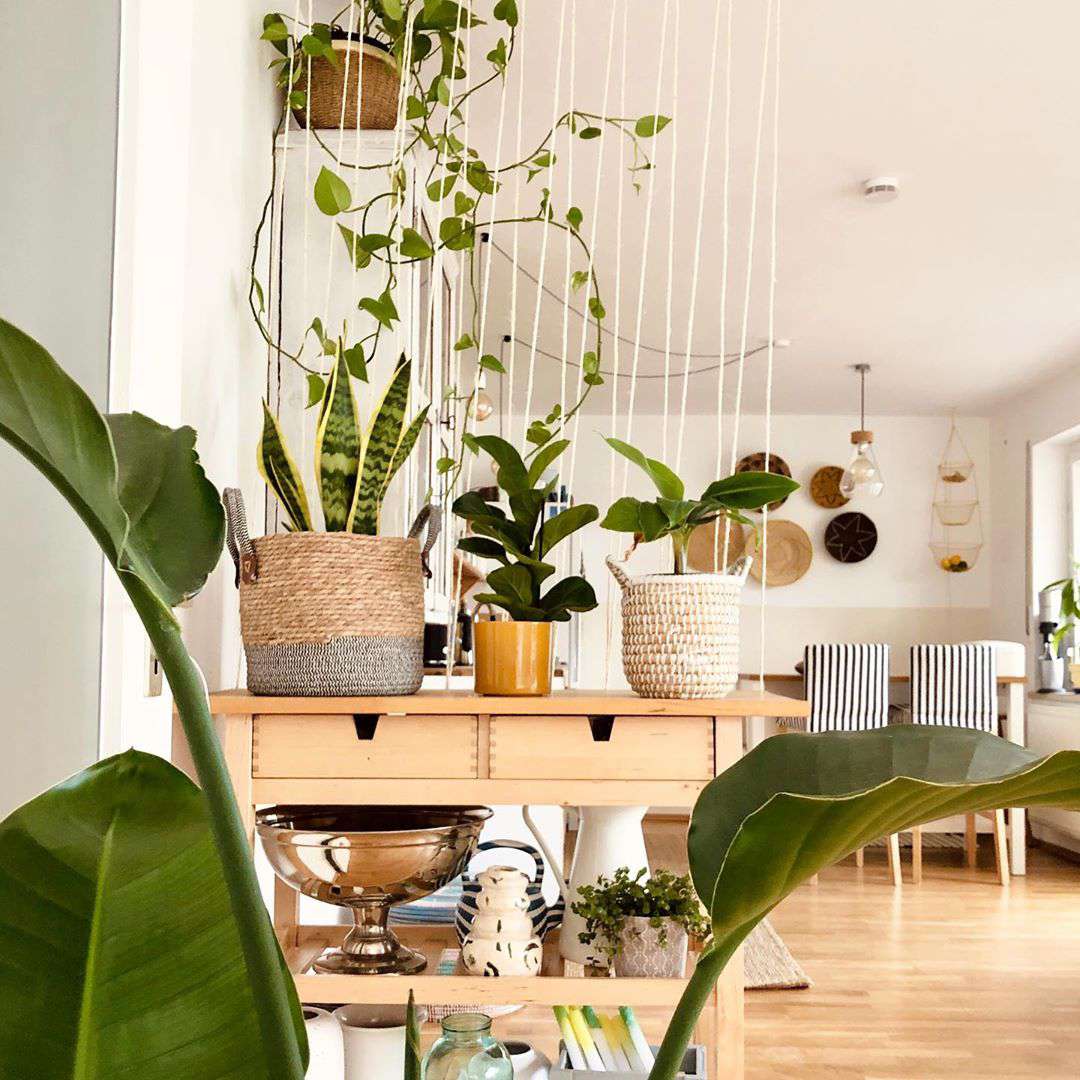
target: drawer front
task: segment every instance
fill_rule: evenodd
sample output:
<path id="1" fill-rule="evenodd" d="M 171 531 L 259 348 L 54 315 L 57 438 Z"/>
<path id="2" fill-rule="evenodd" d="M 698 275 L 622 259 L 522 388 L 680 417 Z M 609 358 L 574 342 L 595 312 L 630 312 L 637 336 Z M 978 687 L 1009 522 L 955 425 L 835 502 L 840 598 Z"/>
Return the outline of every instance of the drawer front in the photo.
<path id="1" fill-rule="evenodd" d="M 333 715 L 264 715 L 253 718 L 253 776 L 267 778 L 472 778 L 477 776 L 478 721 L 476 716 L 436 715 L 337 714 Z"/>
<path id="2" fill-rule="evenodd" d="M 697 780 L 711 779 L 714 774 L 713 723 L 711 717 L 597 716 L 492 716 L 490 740 L 490 776 L 500 779 Z"/>

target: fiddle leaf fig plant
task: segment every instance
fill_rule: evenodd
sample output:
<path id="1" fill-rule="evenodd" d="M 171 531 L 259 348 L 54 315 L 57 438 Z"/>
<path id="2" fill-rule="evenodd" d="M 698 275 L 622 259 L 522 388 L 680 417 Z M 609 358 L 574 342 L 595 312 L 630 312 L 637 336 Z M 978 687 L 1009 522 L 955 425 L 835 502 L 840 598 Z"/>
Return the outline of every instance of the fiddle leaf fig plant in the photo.
<path id="1" fill-rule="evenodd" d="M 764 472 L 742 472 L 710 483 L 698 499 L 686 499 L 684 482 L 669 467 L 627 443 L 614 437 L 606 437 L 605 441 L 615 451 L 639 467 L 655 485 L 659 494 L 657 500 L 645 501 L 628 496 L 615 500 L 600 525 L 605 529 L 633 534 L 635 544 L 671 537 L 675 575 L 686 573 L 686 551 L 694 529 L 722 518 L 743 524 L 754 524 L 739 511 L 759 508 L 790 495 L 799 485 L 788 477 Z"/>
<path id="2" fill-rule="evenodd" d="M 675 1080 L 699 1015 L 723 969 L 753 928 L 802 882 L 871 841 L 941 817 L 1011 806 L 1049 805 L 1080 809 L 1080 751 L 1064 751 L 1042 758 L 1017 745 L 987 733 L 958 728 L 897 725 L 869 732 L 780 735 L 767 739 L 706 786 L 694 807 L 688 837 L 689 867 L 696 891 L 709 914 L 713 939 L 701 956 L 675 1011 L 651 1071 L 649 1080 Z"/>
<path id="3" fill-rule="evenodd" d="M 572 505 L 547 518 L 545 512 L 549 498 L 558 483 L 557 476 L 543 483 L 543 475 L 570 444 L 566 439 L 549 443 L 527 463 L 510 443 L 494 435 L 466 436 L 466 445 L 475 452 L 483 451 L 495 461 L 497 483 L 508 499 L 510 515 L 496 502 L 488 502 L 477 492 L 468 492 L 456 498 L 452 512 L 469 523 L 474 535 L 464 537 L 457 543 L 460 550 L 501 564 L 486 576 L 492 591 L 476 595 L 476 601 L 504 608 L 516 622 L 568 622 L 572 612 L 586 612 L 598 606 L 594 589 L 581 575 L 566 576 L 542 593 L 542 586 L 557 570 L 546 558 L 555 546 L 599 517 L 598 508 L 591 504 Z"/>
<path id="4" fill-rule="evenodd" d="M 169 429 L 138 413 L 104 416 L 40 344 L 12 325 L 0 319 L 0 435 L 51 481 L 90 530 L 138 613 L 168 679 L 200 783 L 206 818 L 190 820 L 191 797 L 166 768 L 152 770 L 142 759 L 120 760 L 113 771 L 69 781 L 0 835 L 0 869 L 27 918 L 22 925 L 25 939 L 42 931 L 47 912 L 26 905 L 20 889 L 28 885 L 84 925 L 54 943 L 64 962 L 47 963 L 38 948 L 10 967 L 11 949 L 0 966 L 0 1007 L 6 1017 L 25 1016 L 23 1032 L 0 1037 L 0 1075 L 25 1075 L 27 1045 L 39 1050 L 55 1038 L 54 1027 L 75 982 L 80 986 L 78 1044 L 46 1077 L 186 1076 L 203 1080 L 230 1075 L 302 1080 L 307 1050 L 295 992 L 261 899 L 249 845 L 212 721 L 202 676 L 184 645 L 172 607 L 198 592 L 219 559 L 224 537 L 224 514 L 217 491 L 205 475 L 194 450 L 195 434 L 190 428 Z M 133 842 L 124 829 L 139 818 L 128 802 L 137 796 L 155 809 L 145 839 L 148 859 L 164 853 L 167 860 L 148 872 L 161 880 L 156 902 L 109 909 L 119 922 L 106 924 L 61 884 L 66 867 L 97 876 L 106 891 L 129 869 L 120 862 Z M 220 945 L 224 956 L 243 960 L 243 980 L 259 1007 L 247 1028 L 189 1045 L 206 1018 L 195 1015 L 206 1001 L 185 980 L 214 980 L 219 963 L 208 954 Z M 218 879 L 228 900 L 231 925 L 213 928 L 209 940 L 192 933 L 195 922 L 180 919 L 168 880 L 182 871 L 194 875 L 198 901 L 213 905 Z M 137 977 L 139 954 L 110 952 L 109 931 L 127 931 L 156 967 L 151 989 Z M 127 1051 L 136 1063 L 143 1049 L 157 1053 L 156 1064 L 112 1070 L 106 1062 Z M 209 869 L 197 834 L 208 827 L 219 865 Z M 34 971 L 38 995 L 30 996 L 20 971 Z M 232 992 L 223 983 L 214 995 L 219 1009 Z M 187 867 L 170 860 L 190 849 Z M 93 900 L 114 900 L 94 886 Z M 92 893 L 83 880 L 78 889 L 88 902 Z M 111 1046 L 118 1038 L 143 1045 Z"/>

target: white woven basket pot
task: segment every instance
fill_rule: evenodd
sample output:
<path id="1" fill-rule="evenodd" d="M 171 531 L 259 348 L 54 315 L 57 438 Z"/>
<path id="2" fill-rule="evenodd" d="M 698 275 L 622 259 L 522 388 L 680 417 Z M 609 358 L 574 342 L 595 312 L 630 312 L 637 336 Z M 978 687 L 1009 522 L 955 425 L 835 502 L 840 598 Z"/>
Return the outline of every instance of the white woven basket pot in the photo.
<path id="1" fill-rule="evenodd" d="M 640 696 L 652 698 L 720 698 L 736 687 L 739 671 L 739 600 L 752 560 L 747 556 L 732 565 L 725 574 L 705 573 L 630 577 L 619 563 L 609 557 L 606 563 L 622 589 L 622 646 L 624 671 L 632 689 Z"/>
<path id="2" fill-rule="evenodd" d="M 225 490 L 229 546 L 237 567 L 242 635 L 247 663 L 247 688 L 254 694 L 284 696 L 368 696 L 413 694 L 419 689 L 423 678 L 424 584 L 425 558 L 438 532 L 438 517 L 426 506 L 405 539 L 310 531 L 249 539 L 238 490 Z M 428 528 L 423 548 L 418 536 L 426 523 Z"/>

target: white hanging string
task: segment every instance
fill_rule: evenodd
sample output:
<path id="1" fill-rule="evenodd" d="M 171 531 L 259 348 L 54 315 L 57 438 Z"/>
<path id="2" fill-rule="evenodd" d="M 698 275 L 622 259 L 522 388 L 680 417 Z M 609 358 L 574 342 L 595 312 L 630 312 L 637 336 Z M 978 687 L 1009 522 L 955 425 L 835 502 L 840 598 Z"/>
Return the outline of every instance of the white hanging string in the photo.
<path id="1" fill-rule="evenodd" d="M 679 127 L 678 122 L 671 127 L 671 179 L 669 183 L 669 234 L 667 258 L 667 275 L 668 287 L 666 291 L 663 398 L 662 443 L 661 459 L 668 462 L 669 410 L 671 361 L 672 311 L 674 272 L 674 256 L 676 245 L 676 194 L 680 185 L 676 182 L 678 162 L 677 151 L 677 138 Z M 681 7 L 680 0 L 674 0 L 674 30 L 672 91 L 673 113 L 677 114 L 679 71 Z M 685 393 L 682 406 L 685 411 Z"/>
<path id="2" fill-rule="evenodd" d="M 731 177 L 733 13 L 735 0 L 728 0 L 725 40 L 725 103 L 722 202 L 722 256 L 719 313 L 720 343 L 722 353 L 726 349 L 727 321 L 726 317 L 730 255 L 730 183 Z M 716 416 L 717 438 L 714 474 L 717 478 L 722 477 L 724 394 L 725 366 L 722 362 L 718 370 Z M 713 570 L 727 568 L 731 522 L 724 520 L 723 562 L 720 558 L 720 529 L 715 527 Z"/>
<path id="3" fill-rule="evenodd" d="M 567 404 L 567 366 L 569 338 L 570 296 L 569 284 L 573 246 L 571 234 L 567 232 L 564 236 L 564 294 L 562 328 L 562 352 L 563 362 L 560 366 L 559 408 L 561 417 L 565 415 Z M 575 137 L 574 132 L 575 120 L 572 114 L 568 122 L 565 158 L 567 180 L 566 193 L 566 204 L 568 208 L 573 205 L 573 156 Z M 570 110 L 575 109 L 576 97 L 576 34 L 571 32 L 568 82 Z M 577 0 L 571 0 L 569 27 L 577 27 Z M 563 545 L 563 549 L 569 551 L 571 545 Z"/>
<path id="4" fill-rule="evenodd" d="M 536 350 L 543 293 L 542 284 L 544 280 L 549 236 L 552 230 L 545 227 L 542 231 L 541 250 L 538 277 L 540 284 L 537 289 L 532 332 L 527 389 L 523 422 L 523 440 L 530 421 L 536 362 Z M 558 141 L 555 126 L 558 120 L 565 38 L 574 31 L 567 26 L 566 17 L 567 0 L 561 0 L 559 18 L 556 24 L 559 35 L 553 93 L 551 126 L 552 131 L 548 158 L 553 164 Z"/>
<path id="5" fill-rule="evenodd" d="M 752 182 L 747 247 L 747 259 L 743 301 L 742 320 L 730 460 L 730 471 L 734 471 L 738 458 L 738 443 L 741 419 L 741 406 L 749 324 L 754 250 L 756 234 L 761 153 L 769 63 L 769 52 L 772 35 L 773 7 L 771 1 L 766 8 L 766 23 L 764 37 L 752 177 Z M 729 551 L 730 528 L 725 528 L 724 564 L 726 567 Z"/>
<path id="6" fill-rule="evenodd" d="M 620 139 L 616 179 L 617 194 L 616 211 L 615 275 L 612 356 L 611 404 L 609 431 L 613 436 L 616 432 L 621 333 L 622 265 L 623 206 L 626 183 L 623 173 L 626 149 L 624 141 Z M 605 637 L 603 670 L 605 690 L 610 686 L 611 655 L 615 613 L 613 578 L 610 574 L 605 574 Z M 620 68 L 619 116 L 626 116 L 626 95 L 627 45 L 629 34 L 629 0 L 622 0 L 622 42 Z M 614 502 L 616 454 L 609 452 L 608 504 Z M 610 544 L 611 554 L 616 554 L 618 541 L 613 533 Z"/>
<path id="7" fill-rule="evenodd" d="M 514 183 L 513 238 L 511 261 L 510 344 L 506 375 L 507 397 L 505 421 L 507 435 L 513 439 L 514 389 L 518 335 L 517 321 L 518 307 L 518 274 L 520 230 L 521 202 L 521 184 L 515 175 Z M 520 161 L 523 153 L 524 107 L 526 80 L 524 20 L 519 18 L 515 41 L 515 52 L 519 77 L 519 89 L 517 98 L 515 147 L 514 162 Z M 496 246 L 493 237 L 490 245 Z M 508 90 L 504 85 L 504 97 Z"/>
<path id="8" fill-rule="evenodd" d="M 700 273 L 705 203 L 708 183 L 716 81 L 719 52 L 719 40 L 722 9 L 720 3 L 716 1 L 711 46 L 703 149 L 701 163 L 701 179 L 698 204 L 693 262 L 686 335 L 686 344 L 680 417 L 675 456 L 675 472 L 680 473 L 684 443 L 688 390 L 690 380 L 693 337 Z M 723 362 L 721 362 L 720 383 L 723 383 Z"/>
<path id="9" fill-rule="evenodd" d="M 305 105 L 304 171 L 302 223 L 302 270 L 301 311 L 309 313 L 309 261 L 310 231 L 309 210 L 312 199 L 311 173 L 311 118 L 312 58 L 307 56 L 307 91 Z M 300 425 L 301 443 L 301 461 L 308 462 L 312 460 L 314 434 L 311 430 L 312 425 L 302 421 Z M 313 0 L 307 0 L 307 19 L 309 27 L 313 21 Z M 318 349 L 316 355 L 321 356 L 322 350 Z M 302 405 L 306 405 L 306 396 L 302 401 Z"/>
<path id="10" fill-rule="evenodd" d="M 775 0 L 773 120 L 772 144 L 773 171 L 771 195 L 770 246 L 770 268 L 768 298 L 768 346 L 766 360 L 765 426 L 765 449 L 766 471 L 770 471 L 771 453 L 771 439 L 775 303 L 778 255 L 778 217 L 780 158 L 780 0 Z M 767 504 L 763 509 L 762 558 L 760 599 L 759 690 L 765 693 L 766 601 L 766 585 L 768 574 L 768 523 L 769 509 Z"/>
<path id="11" fill-rule="evenodd" d="M 638 371 L 640 358 L 640 343 L 645 303 L 645 288 L 655 192 L 656 162 L 654 155 L 653 167 L 649 172 L 648 190 L 646 204 L 642 251 L 638 291 L 638 304 L 634 337 L 634 344 L 625 435 L 625 440 L 632 445 L 632 435 Z M 653 114 L 659 116 L 662 89 L 671 0 L 664 0 L 661 33 L 658 54 L 658 73 Z M 624 459 L 623 466 L 622 495 L 626 495 L 629 482 L 629 460 Z"/>

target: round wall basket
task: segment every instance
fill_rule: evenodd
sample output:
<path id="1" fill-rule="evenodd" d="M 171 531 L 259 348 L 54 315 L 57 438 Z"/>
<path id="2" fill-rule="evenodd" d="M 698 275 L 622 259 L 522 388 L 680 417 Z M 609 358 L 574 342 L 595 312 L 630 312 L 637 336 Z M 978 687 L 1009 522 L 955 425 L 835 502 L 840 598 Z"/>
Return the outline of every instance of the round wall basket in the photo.
<path id="1" fill-rule="evenodd" d="M 691 535 L 687 551 L 687 563 L 692 570 L 703 573 L 721 573 L 725 565 L 729 566 L 744 555 L 746 547 L 746 535 L 743 527 L 735 522 L 731 523 L 727 543 L 727 558 L 725 564 L 725 523 L 723 519 L 718 519 L 714 522 L 698 526 Z"/>
<path id="2" fill-rule="evenodd" d="M 767 587 L 777 587 L 791 584 L 803 577 L 811 565 L 813 555 L 811 538 L 797 523 L 787 520 L 770 520 L 764 528 L 767 538 L 767 577 L 765 583 Z M 762 559 L 756 537 L 752 533 L 746 549 L 755 556 L 749 572 L 756 580 L 761 581 Z"/>
<path id="3" fill-rule="evenodd" d="M 846 505 L 850 499 L 841 494 L 839 486 L 844 471 L 841 467 L 830 465 L 819 468 L 812 476 L 809 487 L 811 497 L 816 504 L 827 509 L 838 509 Z"/>
<path id="4" fill-rule="evenodd" d="M 775 454 L 768 454 L 768 463 L 766 467 L 766 456 L 764 452 L 758 452 L 744 456 L 739 460 L 735 468 L 736 473 L 755 471 L 760 472 L 767 472 L 791 478 L 792 474 L 790 468 L 784 459 Z M 771 512 L 782 506 L 787 499 L 786 497 L 768 504 L 768 508 Z M 761 513 L 760 509 L 754 512 Z"/>
<path id="5" fill-rule="evenodd" d="M 868 516 L 860 512 L 846 512 L 838 515 L 830 521 L 825 530 L 824 541 L 826 549 L 833 558 L 843 563 L 858 563 L 868 558 L 876 548 L 878 537 L 876 526 Z"/>

